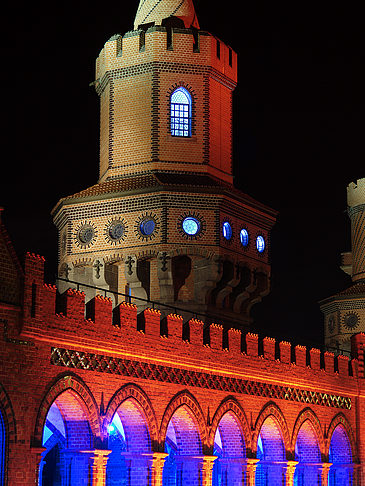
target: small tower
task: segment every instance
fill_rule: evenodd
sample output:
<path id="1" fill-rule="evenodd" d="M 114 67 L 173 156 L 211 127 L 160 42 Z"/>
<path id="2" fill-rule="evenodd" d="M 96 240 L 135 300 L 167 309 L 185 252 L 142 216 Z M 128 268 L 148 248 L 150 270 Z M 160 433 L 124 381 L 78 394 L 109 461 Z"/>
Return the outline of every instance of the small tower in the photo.
<path id="1" fill-rule="evenodd" d="M 325 342 L 326 346 L 333 349 L 338 348 L 350 351 L 351 347 L 350 339 L 353 334 L 365 331 L 365 178 L 361 178 L 356 183 L 350 183 L 347 188 L 347 196 L 348 214 L 351 221 L 351 240 L 352 252 L 342 253 L 342 270 L 351 276 L 352 280 L 352 285 L 347 289 L 335 295 L 324 300 L 320 303 L 321 309 L 325 317 Z"/>
<path id="2" fill-rule="evenodd" d="M 97 185 L 60 200 L 52 212 L 59 232 L 59 276 L 115 292 L 131 294 L 140 309 L 150 300 L 191 312 L 202 313 L 212 320 L 242 327 L 249 326 L 251 307 L 270 291 L 270 231 L 277 217 L 274 211 L 239 191 L 233 186 L 232 163 L 232 97 L 237 81 L 237 56 L 233 50 L 208 32 L 200 30 L 192 0 L 141 0 L 132 31 L 111 37 L 97 58 L 95 87 L 100 99 L 100 175 Z M 61 291 L 71 284 L 59 281 Z M 85 289 L 88 299 L 96 292 Z M 115 306 L 121 298 L 115 295 Z"/>

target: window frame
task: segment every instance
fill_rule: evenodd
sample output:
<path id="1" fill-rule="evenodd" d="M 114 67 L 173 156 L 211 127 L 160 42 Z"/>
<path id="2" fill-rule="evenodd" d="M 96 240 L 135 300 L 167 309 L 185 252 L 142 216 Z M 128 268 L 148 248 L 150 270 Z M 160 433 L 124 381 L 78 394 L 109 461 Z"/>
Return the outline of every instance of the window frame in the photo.
<path id="1" fill-rule="evenodd" d="M 192 138 L 192 111 L 193 99 L 191 93 L 183 86 L 178 86 L 171 94 L 169 100 L 169 132 L 172 137 L 181 138 Z M 187 99 L 187 103 L 181 103 L 173 101 L 173 98 L 178 92 L 182 92 Z M 183 126 L 186 125 L 187 120 L 187 129 Z M 184 116 L 186 112 L 188 116 Z"/>

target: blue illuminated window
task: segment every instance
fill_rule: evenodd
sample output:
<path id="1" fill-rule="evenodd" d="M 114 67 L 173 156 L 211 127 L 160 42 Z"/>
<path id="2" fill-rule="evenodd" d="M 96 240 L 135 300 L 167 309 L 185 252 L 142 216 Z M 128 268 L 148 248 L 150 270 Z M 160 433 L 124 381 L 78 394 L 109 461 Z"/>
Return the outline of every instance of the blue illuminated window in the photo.
<path id="1" fill-rule="evenodd" d="M 246 247 L 248 245 L 249 241 L 249 235 L 247 230 L 245 229 L 241 229 L 240 234 L 240 241 L 242 245 L 242 246 Z"/>
<path id="2" fill-rule="evenodd" d="M 172 94 L 170 100 L 170 123 L 171 135 L 175 136 L 184 137 L 190 137 L 191 135 L 192 102 L 191 94 L 183 87 L 178 87 Z"/>
<path id="3" fill-rule="evenodd" d="M 259 235 L 256 240 L 256 247 L 258 252 L 260 253 L 264 252 L 265 248 L 265 240 L 263 236 Z"/>
<path id="4" fill-rule="evenodd" d="M 226 240 L 230 240 L 232 237 L 233 231 L 232 233 L 232 228 L 229 222 L 227 222 L 227 221 L 223 223 L 222 228 L 222 232 L 223 236 Z"/>
<path id="5" fill-rule="evenodd" d="M 153 232 L 155 228 L 155 221 L 151 218 L 146 218 L 142 220 L 140 224 L 140 230 L 143 236 L 150 236 Z"/>
<path id="6" fill-rule="evenodd" d="M 189 235 L 196 235 L 200 230 L 200 224 L 199 220 L 191 216 L 188 216 L 183 220 L 182 225 L 184 232 Z"/>

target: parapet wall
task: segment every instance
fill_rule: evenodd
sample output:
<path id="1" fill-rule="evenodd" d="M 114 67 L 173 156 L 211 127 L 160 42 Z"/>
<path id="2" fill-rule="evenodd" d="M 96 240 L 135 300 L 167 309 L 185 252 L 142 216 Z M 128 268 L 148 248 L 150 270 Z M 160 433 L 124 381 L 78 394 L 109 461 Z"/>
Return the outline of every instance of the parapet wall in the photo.
<path id="1" fill-rule="evenodd" d="M 237 54 L 228 46 L 218 39 L 207 32 L 201 31 L 194 32 L 187 29 L 173 29 L 169 31 L 164 27 L 150 27 L 147 31 L 140 30 L 128 32 L 124 36 L 120 35 L 112 36 L 105 44 L 96 62 L 96 88 L 99 94 L 105 84 L 103 78 L 107 72 L 116 70 L 125 69 L 151 62 L 162 62 L 183 65 L 200 65 L 209 66 L 234 84 L 237 82 Z"/>
<path id="2" fill-rule="evenodd" d="M 219 324 L 210 324 L 207 333 L 203 321 L 193 319 L 185 323 L 182 316 L 170 314 L 162 318 L 160 310 L 148 308 L 138 315 L 136 305 L 124 302 L 113 309 L 111 299 L 98 295 L 85 305 L 84 293 L 71 288 L 60 296 L 55 286 L 45 284 L 43 279 L 44 259 L 36 255 L 27 254 L 25 271 L 24 324 L 22 331 L 23 337 L 45 340 L 47 336 L 51 336 L 53 341 L 81 342 L 86 347 L 91 343 L 96 343 L 113 353 L 124 345 L 147 348 L 149 355 L 152 348 L 157 354 L 167 352 L 171 355 L 184 355 L 185 358 L 198 357 L 201 363 L 211 363 L 212 359 L 234 365 L 239 364 L 244 357 L 254 361 L 259 359 L 263 369 L 278 371 L 284 366 L 282 373 L 289 366 L 298 370 L 305 368 L 318 372 L 346 377 L 352 376 L 364 378 L 364 361 L 365 335 L 361 333 L 353 337 L 353 359 L 343 356 L 335 357 L 333 353 L 327 352 L 322 354 L 320 350 L 299 345 L 292 347 L 291 343 L 284 341 L 279 342 L 269 337 L 260 338 L 257 334 L 252 333 L 242 334 L 238 329 L 229 329 L 225 340 L 223 326 Z"/>

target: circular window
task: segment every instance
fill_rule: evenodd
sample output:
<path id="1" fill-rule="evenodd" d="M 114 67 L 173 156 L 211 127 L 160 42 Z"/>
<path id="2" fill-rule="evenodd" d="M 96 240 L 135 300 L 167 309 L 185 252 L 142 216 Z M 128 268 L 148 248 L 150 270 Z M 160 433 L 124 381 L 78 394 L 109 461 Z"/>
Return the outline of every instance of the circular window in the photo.
<path id="1" fill-rule="evenodd" d="M 344 318 L 344 324 L 347 329 L 353 329 L 357 327 L 359 322 L 359 317 L 354 313 L 348 313 Z"/>
<path id="2" fill-rule="evenodd" d="M 233 231 L 232 233 L 232 228 L 229 222 L 227 222 L 227 221 L 223 223 L 222 228 L 222 232 L 223 236 L 226 240 L 230 240 L 232 237 Z"/>
<path id="3" fill-rule="evenodd" d="M 240 241 L 243 247 L 244 245 L 244 247 L 248 246 L 249 240 L 249 235 L 247 230 L 245 229 L 241 229 L 240 234 Z"/>
<path id="4" fill-rule="evenodd" d="M 260 253 L 264 252 L 265 248 L 265 240 L 263 236 L 259 235 L 256 240 L 256 247 L 258 252 Z"/>
<path id="5" fill-rule="evenodd" d="M 110 227 L 108 232 L 111 239 L 114 240 L 119 240 L 123 237 L 125 229 L 124 225 L 120 222 L 113 223 Z"/>
<path id="6" fill-rule="evenodd" d="M 200 230 L 200 225 L 201 227 L 199 220 L 191 216 L 187 216 L 182 222 L 182 227 L 184 231 L 187 235 L 196 235 Z"/>
<path id="7" fill-rule="evenodd" d="M 144 219 L 140 222 L 140 224 L 139 228 L 142 235 L 146 236 L 150 236 L 154 232 L 156 224 L 155 223 L 154 219 L 153 219 L 149 217 Z"/>
<path id="8" fill-rule="evenodd" d="M 93 227 L 89 225 L 85 225 L 79 230 L 78 234 L 78 238 L 82 244 L 89 244 L 92 240 L 94 237 L 95 232 Z"/>

